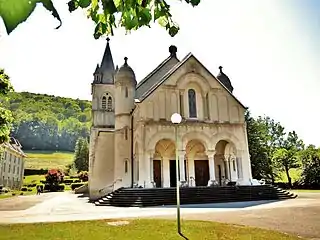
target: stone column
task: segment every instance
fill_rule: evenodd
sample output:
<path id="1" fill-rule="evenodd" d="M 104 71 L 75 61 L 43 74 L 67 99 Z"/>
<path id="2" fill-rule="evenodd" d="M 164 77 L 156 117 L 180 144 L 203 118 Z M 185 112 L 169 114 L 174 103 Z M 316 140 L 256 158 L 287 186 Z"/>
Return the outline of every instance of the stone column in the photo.
<path id="1" fill-rule="evenodd" d="M 162 177 L 163 187 L 170 187 L 170 158 L 166 157 L 163 157 L 162 160 L 162 173 L 163 179 Z"/>
<path id="2" fill-rule="evenodd" d="M 209 163 L 209 172 L 210 180 L 216 180 L 215 173 L 215 164 L 214 160 L 215 152 L 216 151 L 212 150 L 207 152 Z"/>
<path id="3" fill-rule="evenodd" d="M 231 176 L 230 175 L 229 160 L 229 155 L 224 155 L 224 158 L 226 170 L 226 179 L 231 180 L 230 178 Z"/>
<path id="4" fill-rule="evenodd" d="M 189 178 L 188 180 L 189 186 L 195 186 L 195 172 L 194 161 L 193 156 L 191 157 L 192 156 L 188 156 L 188 172 Z"/>
<path id="5" fill-rule="evenodd" d="M 185 152 L 186 151 L 182 150 L 178 152 L 179 156 L 178 154 L 179 159 L 180 167 L 179 165 L 180 169 L 180 181 L 183 182 L 181 181 L 186 181 L 185 164 L 184 162 L 185 158 Z"/>

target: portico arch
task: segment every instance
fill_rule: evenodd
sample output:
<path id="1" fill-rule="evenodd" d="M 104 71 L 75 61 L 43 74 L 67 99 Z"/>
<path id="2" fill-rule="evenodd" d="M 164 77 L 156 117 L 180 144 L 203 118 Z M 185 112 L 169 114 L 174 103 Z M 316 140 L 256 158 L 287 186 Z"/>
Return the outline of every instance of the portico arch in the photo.
<path id="1" fill-rule="evenodd" d="M 220 185 L 223 185 L 231 181 L 236 181 L 238 178 L 238 165 L 236 157 L 236 151 L 237 153 L 236 145 L 235 143 L 230 141 L 230 137 L 229 140 L 224 140 L 227 138 L 222 138 L 224 139 L 221 139 L 214 145 L 215 149 L 214 163 L 215 167 L 215 173 L 216 179 Z"/>
<path id="2" fill-rule="evenodd" d="M 198 141 L 203 145 L 205 149 L 208 149 L 211 141 L 209 136 L 203 132 L 195 131 L 191 131 L 182 136 L 182 146 L 187 146 L 187 144 L 191 141 L 196 139 Z"/>
<path id="3" fill-rule="evenodd" d="M 209 166 L 208 157 L 206 152 L 206 148 L 203 143 L 203 140 L 197 139 L 192 139 L 187 142 L 186 147 L 186 162 L 185 160 L 186 166 L 187 177 L 190 186 L 207 186 L 208 180 L 210 179 L 209 172 Z"/>
<path id="4" fill-rule="evenodd" d="M 147 151 L 150 151 L 155 150 L 156 145 L 159 141 L 164 139 L 171 140 L 173 142 L 175 142 L 174 133 L 173 131 L 164 131 L 160 132 L 157 132 L 154 134 L 149 138 L 147 144 L 146 142 L 146 147 Z"/>
<path id="5" fill-rule="evenodd" d="M 176 174 L 175 161 L 175 157 L 176 147 L 174 141 L 171 139 L 165 138 L 158 140 L 155 145 L 154 150 L 153 167 L 152 172 L 153 170 L 153 180 L 155 187 L 172 187 L 176 185 Z"/>

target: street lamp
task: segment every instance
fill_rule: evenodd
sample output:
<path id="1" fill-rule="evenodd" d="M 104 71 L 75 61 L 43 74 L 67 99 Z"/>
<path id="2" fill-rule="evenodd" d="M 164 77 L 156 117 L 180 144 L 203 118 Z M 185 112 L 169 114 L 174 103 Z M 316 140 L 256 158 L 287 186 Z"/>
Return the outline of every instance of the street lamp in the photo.
<path id="1" fill-rule="evenodd" d="M 181 235 L 180 215 L 180 194 L 179 190 L 180 180 L 180 167 L 178 153 L 178 142 L 177 125 L 181 123 L 182 119 L 181 115 L 178 113 L 173 113 L 171 117 L 171 122 L 174 124 L 175 128 L 175 135 L 176 157 L 176 188 L 177 194 L 176 192 L 177 202 L 177 229 L 179 234 Z"/>

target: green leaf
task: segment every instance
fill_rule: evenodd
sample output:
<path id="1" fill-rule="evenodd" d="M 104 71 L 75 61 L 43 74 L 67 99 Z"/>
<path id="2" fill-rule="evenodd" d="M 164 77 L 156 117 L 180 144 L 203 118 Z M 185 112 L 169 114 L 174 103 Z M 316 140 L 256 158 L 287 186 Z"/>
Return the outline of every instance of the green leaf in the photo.
<path id="1" fill-rule="evenodd" d="M 163 26 L 161 27 L 166 27 L 168 23 L 168 19 L 164 16 L 163 16 L 159 18 L 158 21 L 159 25 Z"/>
<path id="2" fill-rule="evenodd" d="M 175 26 L 171 26 L 169 29 L 169 33 L 171 37 L 173 37 L 178 33 L 179 29 L 179 27 Z"/>
<path id="3" fill-rule="evenodd" d="M 79 7 L 79 4 L 77 0 L 72 0 L 68 2 L 68 7 L 70 12 L 74 11 L 75 10 Z"/>
<path id="4" fill-rule="evenodd" d="M 19 24 L 23 22 L 28 18 L 35 8 L 37 3 L 42 3 L 44 7 L 52 13 L 52 15 L 60 21 L 60 25 L 56 28 L 59 28 L 61 25 L 61 20 L 51 0 L 0 0 L 0 15 L 2 18 L 6 27 L 8 34 L 10 34 Z"/>
<path id="5" fill-rule="evenodd" d="M 82 8 L 86 8 L 90 6 L 91 2 L 91 0 L 79 0 L 79 6 Z"/>

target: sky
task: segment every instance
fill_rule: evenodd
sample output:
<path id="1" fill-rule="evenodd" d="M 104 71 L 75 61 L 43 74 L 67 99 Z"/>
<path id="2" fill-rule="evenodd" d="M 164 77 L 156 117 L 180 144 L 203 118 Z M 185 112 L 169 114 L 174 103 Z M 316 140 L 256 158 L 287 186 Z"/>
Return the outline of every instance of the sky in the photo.
<path id="1" fill-rule="evenodd" d="M 169 55 L 168 48 L 172 44 L 177 46 L 180 60 L 191 51 L 215 76 L 219 72 L 218 67 L 222 64 L 234 87 L 234 94 L 251 112 L 254 116 L 267 115 L 279 122 L 289 131 L 295 130 L 306 144 L 313 144 L 320 147 L 320 93 L 320 0 L 202 0 L 199 6 L 194 8 L 178 0 L 171 0 L 174 19 L 181 26 L 177 36 L 173 38 L 162 28 L 156 24 L 127 34 L 122 30 L 117 30 L 110 40 L 110 44 L 115 64 L 121 66 L 127 56 L 129 65 L 134 69 L 138 82 Z M 39 4 L 28 20 L 17 27 L 11 34 L 7 35 L 0 18 L 0 65 L 8 74 L 16 91 L 25 91 L 91 100 L 91 84 L 96 64 L 100 63 L 106 43 L 105 37 L 96 41 L 93 37 L 94 23 L 86 17 L 85 11 L 80 10 L 70 13 L 66 4 L 67 0 L 53 0 L 54 4 L 62 19 L 62 26 L 57 31 L 58 21 Z"/>

